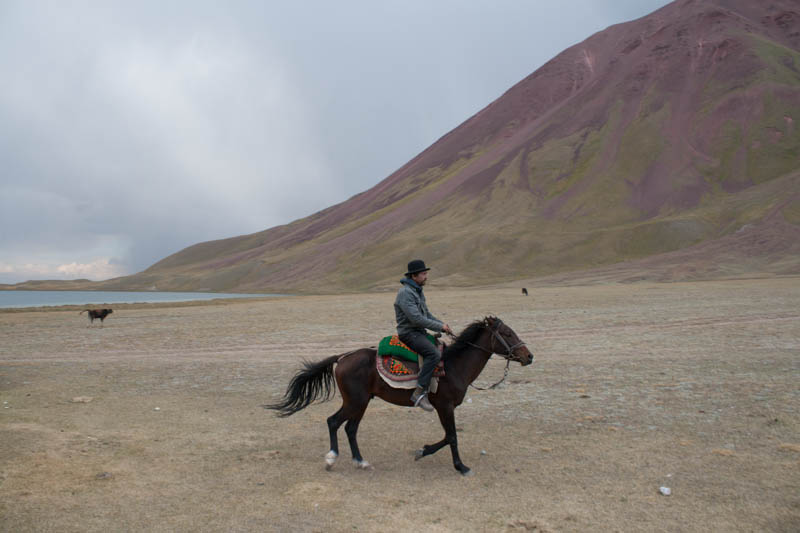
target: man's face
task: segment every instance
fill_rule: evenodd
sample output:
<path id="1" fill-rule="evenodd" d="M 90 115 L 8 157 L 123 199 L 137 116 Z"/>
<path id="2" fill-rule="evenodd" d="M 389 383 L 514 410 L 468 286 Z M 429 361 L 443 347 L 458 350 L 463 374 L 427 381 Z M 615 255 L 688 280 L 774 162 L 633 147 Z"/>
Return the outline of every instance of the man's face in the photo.
<path id="1" fill-rule="evenodd" d="M 424 286 L 427 280 L 428 276 L 428 271 L 425 271 L 414 274 L 412 274 L 412 279 L 420 286 Z"/>

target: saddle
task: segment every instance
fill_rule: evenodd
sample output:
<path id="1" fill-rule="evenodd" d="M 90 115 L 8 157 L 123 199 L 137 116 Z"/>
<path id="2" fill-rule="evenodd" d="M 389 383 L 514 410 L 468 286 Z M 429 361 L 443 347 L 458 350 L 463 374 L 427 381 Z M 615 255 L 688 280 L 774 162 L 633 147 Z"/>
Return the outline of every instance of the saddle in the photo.
<path id="1" fill-rule="evenodd" d="M 376 359 L 376 365 L 379 374 L 389 385 L 400 388 L 414 388 L 416 384 L 422 360 L 422 356 L 413 351 L 399 339 L 397 335 L 384 337 L 379 344 Z M 440 360 L 434 371 L 433 378 L 439 378 L 445 376 L 444 363 Z M 443 344 L 437 342 L 437 339 L 432 336 L 427 336 L 441 352 L 445 348 Z"/>
<path id="2" fill-rule="evenodd" d="M 415 352 L 399 339 L 397 334 L 385 337 L 378 343 L 378 356 L 390 355 L 396 358 L 416 363 L 418 362 L 419 354 Z M 437 337 L 426 333 L 427 339 L 441 352 L 443 349 L 443 345 L 439 343 Z"/>

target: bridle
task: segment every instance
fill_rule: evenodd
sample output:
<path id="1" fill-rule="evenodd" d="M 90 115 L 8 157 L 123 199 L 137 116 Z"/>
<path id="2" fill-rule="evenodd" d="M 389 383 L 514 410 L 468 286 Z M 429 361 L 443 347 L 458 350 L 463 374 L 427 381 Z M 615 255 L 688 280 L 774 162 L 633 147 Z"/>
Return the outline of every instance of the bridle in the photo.
<path id="1" fill-rule="evenodd" d="M 510 362 L 513 360 L 520 362 L 522 361 L 514 357 L 513 351 L 522 346 L 526 346 L 525 342 L 521 341 L 510 347 L 508 343 L 498 331 L 503 324 L 502 319 L 495 318 L 494 326 L 489 324 L 488 319 L 484 320 L 484 324 L 490 331 L 492 335 L 490 343 L 490 350 L 476 344 L 468 342 L 466 344 L 479 349 L 492 355 L 496 353 L 506 359 L 507 363 L 504 370 L 504 374 L 501 380 L 487 388 L 478 387 L 470 383 L 470 386 L 479 390 L 488 390 L 493 389 L 500 385 L 506 378 L 508 374 Z M 506 351 L 505 353 L 499 353 L 494 350 L 495 338 L 499 342 Z"/>
<path id="2" fill-rule="evenodd" d="M 520 341 L 512 346 L 509 346 L 508 342 L 500 335 L 499 330 L 503 323 L 498 317 L 495 321 L 495 328 L 493 328 L 486 322 L 487 327 L 489 327 L 492 334 L 492 338 L 490 346 L 490 350 L 492 354 L 497 353 L 502 356 L 508 361 L 515 360 L 522 362 L 514 358 L 513 351 L 522 346 L 526 346 L 526 342 Z M 494 342 L 496 338 L 506 350 L 505 354 L 494 351 Z"/>
<path id="3" fill-rule="evenodd" d="M 522 346 L 526 346 L 525 342 L 521 341 L 510 347 L 508 343 L 499 332 L 499 330 L 503 323 L 501 319 L 495 317 L 495 323 L 493 328 L 486 319 L 483 324 L 488 328 L 492 335 L 490 343 L 490 350 L 476 344 L 467 341 L 466 344 L 479 349 L 490 354 L 490 355 L 497 354 L 502 356 L 508 361 L 514 360 L 521 362 L 519 359 L 514 358 L 513 351 Z M 499 341 L 503 348 L 505 348 L 506 352 L 502 353 L 495 351 L 494 346 L 495 340 Z"/>

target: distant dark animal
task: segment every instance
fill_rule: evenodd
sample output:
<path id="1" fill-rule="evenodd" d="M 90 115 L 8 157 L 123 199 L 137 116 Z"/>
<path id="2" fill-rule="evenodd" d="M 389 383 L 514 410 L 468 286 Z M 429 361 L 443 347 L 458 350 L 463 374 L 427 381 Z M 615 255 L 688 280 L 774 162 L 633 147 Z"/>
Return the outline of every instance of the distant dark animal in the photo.
<path id="1" fill-rule="evenodd" d="M 87 312 L 91 323 L 93 323 L 94 319 L 99 319 L 102 325 L 104 320 L 109 314 L 113 313 L 113 309 L 104 308 L 106 309 L 88 309 L 80 312 L 80 314 Z"/>
<path id="2" fill-rule="evenodd" d="M 528 296 L 528 292 L 526 288 L 522 288 L 522 294 L 526 296 Z"/>
<path id="3" fill-rule="evenodd" d="M 337 355 L 315 362 L 305 362 L 303 368 L 291 379 L 283 399 L 277 403 L 265 407 L 276 410 L 281 417 L 289 416 L 303 409 L 320 397 L 323 401 L 330 399 L 336 384 L 342 396 L 343 406 L 327 420 L 330 439 L 330 450 L 325 457 L 328 470 L 333 467 L 339 455 L 337 431 L 344 422 L 355 466 L 362 469 L 371 469 L 371 465 L 361 457 L 356 437 L 359 424 L 371 399 L 375 396 L 395 405 L 411 407 L 413 403 L 410 399 L 413 390 L 392 388 L 379 377 L 376 368 L 376 348 L 363 348 L 341 355 Z M 464 399 L 468 385 L 479 376 L 492 354 L 497 353 L 507 360 L 529 366 L 534 357 L 513 330 L 496 317 L 487 317 L 468 326 L 443 353 L 445 376 L 440 378 L 437 391 L 429 395 L 430 401 L 437 411 L 446 435 L 441 441 L 425 446 L 416 452 L 416 459 L 432 454 L 446 445 L 450 446 L 454 467 L 465 476 L 472 472 L 459 458 L 454 410 Z"/>

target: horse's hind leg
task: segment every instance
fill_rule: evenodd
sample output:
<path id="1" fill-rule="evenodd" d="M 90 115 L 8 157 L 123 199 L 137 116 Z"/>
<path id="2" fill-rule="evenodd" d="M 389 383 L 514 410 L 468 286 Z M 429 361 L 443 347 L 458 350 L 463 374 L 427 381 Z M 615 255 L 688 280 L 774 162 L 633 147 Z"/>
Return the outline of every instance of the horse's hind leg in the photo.
<path id="1" fill-rule="evenodd" d="M 349 443 L 350 445 L 354 463 L 358 468 L 370 470 L 373 468 L 371 464 L 364 460 L 360 453 L 357 442 L 356 434 L 362 417 L 366 408 L 366 404 L 359 414 L 357 418 L 349 419 L 345 427 L 345 431 L 348 437 Z"/>
<path id="2" fill-rule="evenodd" d="M 356 466 L 363 469 L 372 469 L 371 465 L 363 459 L 359 450 L 356 437 L 359 424 L 371 398 L 370 392 L 368 391 L 369 373 L 374 362 L 367 358 L 347 358 L 336 368 L 336 378 L 343 401 L 342 408 L 328 420 L 331 438 L 331 450 L 326 457 L 329 470 L 339 455 L 336 431 L 342 423 L 347 422 L 345 429 L 353 456 L 353 460 Z"/>
<path id="3" fill-rule="evenodd" d="M 327 471 L 332 469 L 337 459 L 339 454 L 337 433 L 340 426 L 346 419 L 342 414 L 344 406 L 326 420 L 329 428 L 330 440 L 330 450 L 325 457 Z"/>
<path id="4" fill-rule="evenodd" d="M 367 461 L 363 460 L 358 447 L 356 436 L 357 430 L 366 408 L 366 404 L 360 409 L 355 410 L 350 406 L 343 406 L 336 413 L 327 419 L 330 437 L 330 450 L 325 457 L 327 470 L 331 470 L 336 462 L 339 454 L 338 441 L 337 433 L 340 426 L 346 421 L 345 429 L 353 456 L 353 460 L 356 466 L 363 469 L 371 469 L 372 467 Z"/>
<path id="5" fill-rule="evenodd" d="M 343 407 L 342 412 L 342 417 L 347 420 L 345 428 L 352 454 L 353 462 L 358 468 L 365 469 L 372 469 L 372 466 L 362 458 L 357 441 L 357 433 L 360 422 L 369 403 L 370 399 L 370 395 L 365 389 L 355 390 L 342 388 L 343 397 L 346 397 L 346 403 Z"/>

